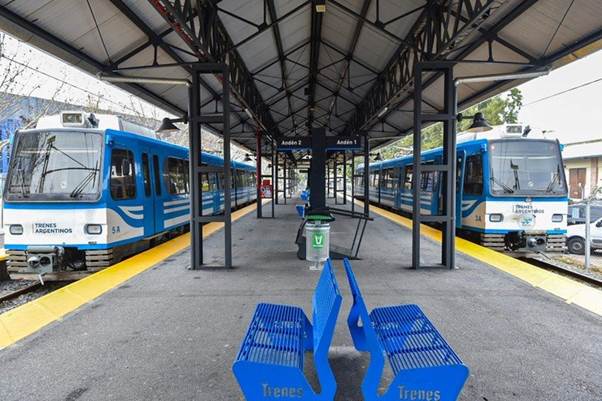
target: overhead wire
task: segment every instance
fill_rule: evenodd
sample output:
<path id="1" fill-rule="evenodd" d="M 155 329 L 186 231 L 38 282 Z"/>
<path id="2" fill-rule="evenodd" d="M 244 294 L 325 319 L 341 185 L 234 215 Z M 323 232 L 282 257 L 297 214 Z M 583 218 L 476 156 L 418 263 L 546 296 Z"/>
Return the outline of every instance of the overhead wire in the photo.
<path id="1" fill-rule="evenodd" d="M 40 70 L 29 65 L 21 62 L 15 59 L 2 54 L 0 58 L 4 58 L 14 63 L 30 70 L 59 82 L 62 84 L 67 85 L 83 92 L 98 99 L 114 105 L 122 109 L 126 109 L 136 115 L 140 114 L 140 111 L 118 102 L 102 96 L 89 90 L 76 85 L 56 76 Z"/>
<path id="2" fill-rule="evenodd" d="M 553 94 L 549 95 L 526 104 L 522 106 L 523 108 L 549 99 L 578 89 L 600 82 L 602 82 L 602 77 L 593 80 L 582 84 L 577 85 L 572 87 Z"/>

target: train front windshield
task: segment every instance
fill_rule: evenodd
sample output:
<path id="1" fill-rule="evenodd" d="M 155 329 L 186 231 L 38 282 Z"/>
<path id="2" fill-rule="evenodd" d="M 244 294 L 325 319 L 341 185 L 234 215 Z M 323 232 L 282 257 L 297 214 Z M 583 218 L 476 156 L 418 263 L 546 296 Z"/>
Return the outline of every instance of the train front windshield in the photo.
<path id="1" fill-rule="evenodd" d="M 93 132 L 59 131 L 40 131 L 28 132 L 18 132 L 15 138 L 14 148 L 5 196 L 7 201 L 25 201 L 94 200 L 99 197 L 101 177 L 100 173 L 102 142 L 102 134 Z"/>
<path id="2" fill-rule="evenodd" d="M 567 193 L 558 143 L 552 141 L 519 139 L 513 140 L 491 141 L 490 146 L 490 173 L 491 191 L 493 195 L 505 196 L 521 195 L 525 196 L 538 195 L 561 196 Z"/>

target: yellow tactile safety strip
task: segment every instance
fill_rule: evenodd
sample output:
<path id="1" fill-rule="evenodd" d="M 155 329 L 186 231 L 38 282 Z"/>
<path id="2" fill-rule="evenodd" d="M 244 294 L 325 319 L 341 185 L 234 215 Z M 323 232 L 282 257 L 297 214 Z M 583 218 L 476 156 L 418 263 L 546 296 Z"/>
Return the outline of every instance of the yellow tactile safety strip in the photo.
<path id="1" fill-rule="evenodd" d="M 576 304 L 602 317 L 602 291 L 572 279 L 538 267 L 476 244 L 464 239 L 456 237 L 456 249 L 461 252 L 478 260 L 514 276 L 534 286 L 542 289 L 563 299 L 568 303 Z M 371 205 L 370 209 L 375 213 L 407 228 L 412 228 L 412 221 L 407 218 L 386 210 Z M 441 232 L 429 226 L 421 225 L 421 234 L 436 241 L 441 242 Z M 361 202 L 356 201 L 359 205 Z"/>
<path id="2" fill-rule="evenodd" d="M 139 254 L 80 280 L 70 284 L 46 295 L 8 311 L 0 315 L 0 350 L 30 335 L 52 322 L 60 319 L 64 316 L 120 284 L 184 249 L 190 245 L 190 234 L 185 234 Z M 223 227 L 224 223 L 208 223 L 203 228 L 203 234 L 204 238 L 214 233 Z M 232 213 L 232 221 L 236 220 L 256 209 L 256 203 Z"/>

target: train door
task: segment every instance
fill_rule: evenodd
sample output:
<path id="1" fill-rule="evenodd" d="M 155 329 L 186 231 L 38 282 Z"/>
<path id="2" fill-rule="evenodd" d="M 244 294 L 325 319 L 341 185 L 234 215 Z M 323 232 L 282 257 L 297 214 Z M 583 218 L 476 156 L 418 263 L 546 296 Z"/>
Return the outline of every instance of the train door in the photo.
<path id="1" fill-rule="evenodd" d="M 108 219 L 108 231 L 110 242 L 116 242 L 143 237 L 146 231 L 145 218 L 144 190 L 141 186 L 142 182 L 137 170 L 140 166 L 140 155 L 135 153 L 136 144 L 131 141 L 125 141 L 120 138 L 114 138 L 110 158 L 110 183 L 111 207 L 116 214 L 115 218 Z"/>
<path id="2" fill-rule="evenodd" d="M 142 194 L 144 209 L 144 236 L 147 237 L 152 236 L 156 231 L 156 209 L 155 198 L 153 190 L 153 185 L 151 177 L 151 166 L 150 153 L 148 148 L 144 148 L 143 147 L 141 157 Z"/>
<path id="3" fill-rule="evenodd" d="M 160 159 L 159 155 L 147 149 L 150 160 L 151 188 L 153 203 L 153 227 L 155 234 L 164 230 L 164 221 L 163 217 L 165 205 L 163 203 L 163 191 L 161 178 L 162 176 Z"/>
<path id="4" fill-rule="evenodd" d="M 463 193 L 465 175 L 466 165 L 466 150 L 462 150 L 457 152 L 457 167 L 456 190 L 456 227 L 462 227 L 462 215 Z"/>
<path id="5" fill-rule="evenodd" d="M 238 174 L 237 170 L 233 169 L 231 171 L 231 204 L 234 208 L 238 206 L 239 193 L 238 195 Z"/>

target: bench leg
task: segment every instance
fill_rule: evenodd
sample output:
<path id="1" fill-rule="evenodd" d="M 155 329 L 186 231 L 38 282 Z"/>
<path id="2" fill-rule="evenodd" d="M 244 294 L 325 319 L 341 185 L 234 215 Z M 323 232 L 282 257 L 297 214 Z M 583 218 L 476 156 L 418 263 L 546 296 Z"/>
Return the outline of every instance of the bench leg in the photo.
<path id="1" fill-rule="evenodd" d="M 468 368 L 463 365 L 456 365 L 452 366 L 445 366 L 417 369 L 412 369 L 399 372 L 391 384 L 384 396 L 380 400 L 394 401 L 425 400 L 438 401 L 456 401 L 467 379 L 469 372 Z M 371 399 L 376 400 L 376 395 Z M 366 397 L 367 401 L 370 399 Z"/>
<path id="2" fill-rule="evenodd" d="M 297 368 L 291 367 L 273 365 L 261 364 L 245 361 L 239 361 L 234 364 L 233 369 L 234 374 L 247 401 L 264 401 L 274 399 L 304 401 L 314 401 L 318 399 L 312 388 L 308 383 L 302 371 Z M 232 397 L 233 400 L 238 397 Z"/>

